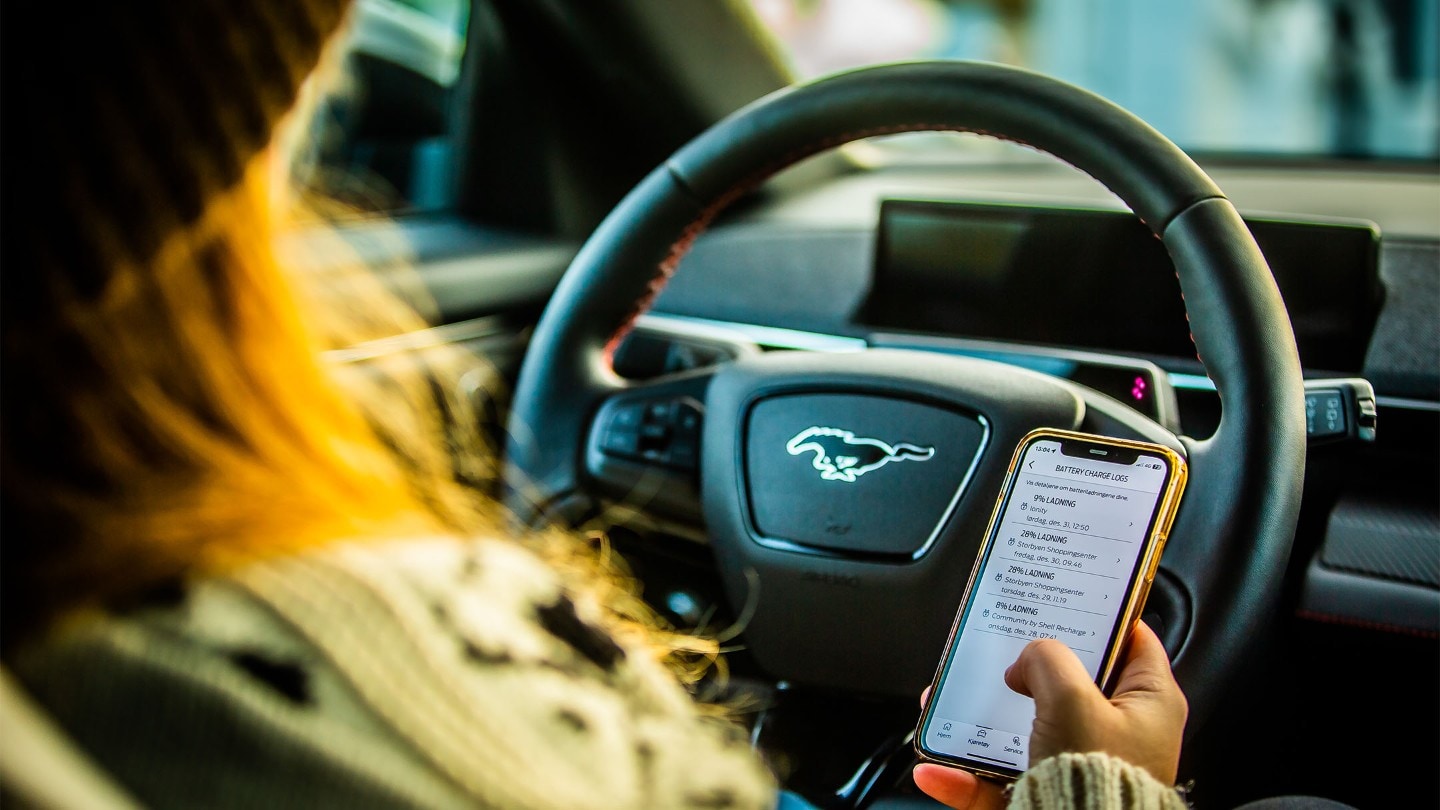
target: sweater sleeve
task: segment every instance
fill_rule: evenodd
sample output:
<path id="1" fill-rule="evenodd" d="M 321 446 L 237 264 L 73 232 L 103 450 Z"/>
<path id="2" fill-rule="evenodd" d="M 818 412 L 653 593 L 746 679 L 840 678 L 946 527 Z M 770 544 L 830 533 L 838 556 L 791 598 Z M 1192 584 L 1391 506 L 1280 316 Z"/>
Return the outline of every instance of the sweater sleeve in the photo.
<path id="1" fill-rule="evenodd" d="M 557 572 L 525 550 L 503 541 L 458 542 L 439 539 L 341 547 L 326 554 L 253 567 L 235 580 L 312 644 L 394 737 L 482 806 L 526 808 L 767 808 L 775 805 L 775 783 L 735 726 L 700 714 L 690 697 L 649 650 L 628 643 L 606 632 L 591 606 L 570 591 Z"/>
<path id="2" fill-rule="evenodd" d="M 1159 782 L 1147 772 L 1120 759 L 1103 753 L 1063 753 L 1049 758 L 1030 768 L 1015 785 L 1009 805 L 1010 810 L 1108 810 L 1122 808 L 1127 810 L 1185 810 L 1186 804 L 1178 791 Z"/>
<path id="3" fill-rule="evenodd" d="M 33 694 L 89 754 L 147 807 L 337 807 L 358 809 L 487 807 L 547 810 L 772 808 L 777 798 L 774 780 L 735 725 L 705 716 L 650 650 L 609 633 L 591 606 L 552 568 L 522 548 L 500 541 L 463 542 L 444 538 L 341 545 L 298 556 L 255 563 L 227 575 L 191 581 L 174 602 L 75 619 L 14 663 Z"/>

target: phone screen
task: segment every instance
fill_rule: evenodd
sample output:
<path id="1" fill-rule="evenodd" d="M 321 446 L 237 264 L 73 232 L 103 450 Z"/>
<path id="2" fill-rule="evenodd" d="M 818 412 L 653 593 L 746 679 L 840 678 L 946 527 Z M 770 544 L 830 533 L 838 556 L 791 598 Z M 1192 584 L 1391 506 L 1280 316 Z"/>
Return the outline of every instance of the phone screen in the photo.
<path id="1" fill-rule="evenodd" d="M 1023 447 L 968 594 L 938 685 L 927 709 L 919 741 L 925 752 L 948 759 L 970 760 L 984 770 L 1017 774 L 1027 768 L 1029 737 L 1035 715 L 1033 700 L 1010 690 L 1002 675 L 1030 640 L 1053 637 L 1070 646 L 1097 679 L 1123 617 L 1131 584 L 1143 576 L 1149 542 L 1174 471 L 1166 455 L 1094 441 L 1040 436 Z"/>

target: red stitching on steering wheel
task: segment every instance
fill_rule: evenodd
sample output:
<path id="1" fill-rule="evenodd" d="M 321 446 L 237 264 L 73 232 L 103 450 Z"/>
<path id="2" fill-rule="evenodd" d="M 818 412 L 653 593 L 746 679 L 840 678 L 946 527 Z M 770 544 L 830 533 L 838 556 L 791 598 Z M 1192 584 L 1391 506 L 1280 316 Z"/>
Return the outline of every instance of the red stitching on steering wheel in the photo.
<path id="1" fill-rule="evenodd" d="M 1009 142 L 1055 156 L 1021 139 L 976 128 L 950 124 L 914 123 L 872 127 L 830 136 L 794 150 L 756 173 L 734 184 L 703 209 L 682 231 L 658 266 L 657 271 L 625 319 L 606 342 L 603 355 L 607 364 L 613 369 L 614 355 L 622 341 L 633 329 L 640 316 L 650 309 L 698 238 L 705 232 L 716 217 L 736 200 L 778 172 L 811 155 L 861 139 L 885 135 L 922 131 L 966 132 Z M 1196 357 L 1203 364 L 1190 324 L 1188 309 L 1186 321 L 1192 344 L 1196 344 Z M 1148 223 L 1137 214 L 1137 218 L 1148 228 Z M 1061 158 L 1055 158 L 1084 172 Z"/>

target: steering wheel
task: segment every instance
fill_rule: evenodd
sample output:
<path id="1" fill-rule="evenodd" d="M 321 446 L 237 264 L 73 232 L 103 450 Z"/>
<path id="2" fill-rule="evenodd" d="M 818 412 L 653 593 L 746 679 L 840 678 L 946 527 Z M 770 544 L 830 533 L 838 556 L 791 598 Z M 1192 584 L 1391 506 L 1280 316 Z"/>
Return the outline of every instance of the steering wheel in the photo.
<path id="1" fill-rule="evenodd" d="M 693 140 L 639 183 L 603 222 L 576 256 L 535 329 L 513 399 L 507 455 L 508 503 L 525 520 L 561 520 L 606 499 L 647 492 L 655 509 L 703 523 L 732 603 L 747 616 L 743 641 L 776 679 L 871 694 L 917 695 L 933 673 L 1015 445 L 1031 429 L 1046 425 L 1166 443 L 1188 458 L 1191 478 L 1151 598 L 1167 605 L 1162 635 L 1196 714 L 1215 704 L 1227 676 L 1236 672 L 1273 609 L 1288 558 L 1300 503 L 1305 451 L 1302 379 L 1294 336 L 1267 264 L 1238 214 L 1212 180 L 1177 147 L 1136 117 L 1091 93 L 1027 71 L 978 63 L 918 62 L 855 70 L 777 92 L 733 114 Z M 1027 145 L 1072 163 L 1118 195 L 1165 245 L 1177 269 L 1194 342 L 1220 397 L 1223 418 L 1205 441 L 1177 435 L 1106 396 L 1069 382 L 986 361 L 886 349 L 840 354 L 774 351 L 714 368 L 637 384 L 614 374 L 612 353 L 703 231 L 725 207 L 778 171 L 815 153 L 870 136 L 929 130 L 973 132 Z M 899 439 L 933 451 L 933 461 L 896 463 L 863 476 L 821 470 L 826 443 L 847 433 L 897 452 Z M 857 450 L 847 469 L 866 466 L 867 447 Z"/>

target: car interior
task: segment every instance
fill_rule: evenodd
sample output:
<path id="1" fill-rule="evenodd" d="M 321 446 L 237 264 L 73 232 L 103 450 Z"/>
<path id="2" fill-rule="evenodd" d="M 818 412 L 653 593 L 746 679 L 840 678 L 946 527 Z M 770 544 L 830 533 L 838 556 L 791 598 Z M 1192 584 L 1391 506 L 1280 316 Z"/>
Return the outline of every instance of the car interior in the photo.
<path id="1" fill-rule="evenodd" d="M 361 0 L 357 6 L 347 89 L 317 115 L 314 181 L 351 209 L 334 228 L 377 268 L 401 262 L 422 283 L 435 325 L 421 337 L 334 352 L 337 363 L 438 343 L 464 346 L 494 372 L 479 385 L 506 468 L 496 492 L 523 522 L 602 530 L 666 621 L 725 639 L 727 672 L 703 685 L 707 697 L 731 702 L 784 786 L 820 807 L 936 807 L 909 780 L 920 693 L 934 674 L 1014 445 L 1041 425 L 1157 442 L 1189 458 L 1192 478 L 1142 616 L 1166 644 L 1191 705 L 1180 778 L 1196 808 L 1226 808 L 1281 794 L 1319 796 L 1359 807 L 1440 805 L 1440 257 L 1436 1 L 1166 3 L 942 0 L 870 4 L 872 45 L 910 17 L 950 33 L 875 60 L 962 55 L 983 61 L 909 61 L 812 80 L 848 63 L 794 50 L 822 36 L 803 22 L 862 3 L 819 0 Z M 1146 26 L 1183 26 L 1197 4 L 1246 23 L 1195 69 L 1230 89 L 1282 74 L 1283 47 L 1325 62 L 1315 95 L 1370 116 L 1370 130 L 1340 115 L 1287 122 L 1256 93 L 1237 106 L 1208 84 L 1164 75 Z M 825 481 L 783 441 L 810 424 L 894 442 L 924 431 L 936 459 L 883 471 L 936 476 L 922 485 L 874 475 Z M 1092 88 L 1126 106 L 1128 87 L 1177 83 L 1152 118 L 1003 62 L 1051 68 L 1086 63 Z M 1367 46 L 1384 50 L 1390 85 L 1379 86 Z M 1258 141 L 1224 140 L 1229 131 L 1258 131 Z M 1326 139 L 1283 141 L 1310 126 Z M 1060 56 L 1022 60 L 1052 45 Z"/>

